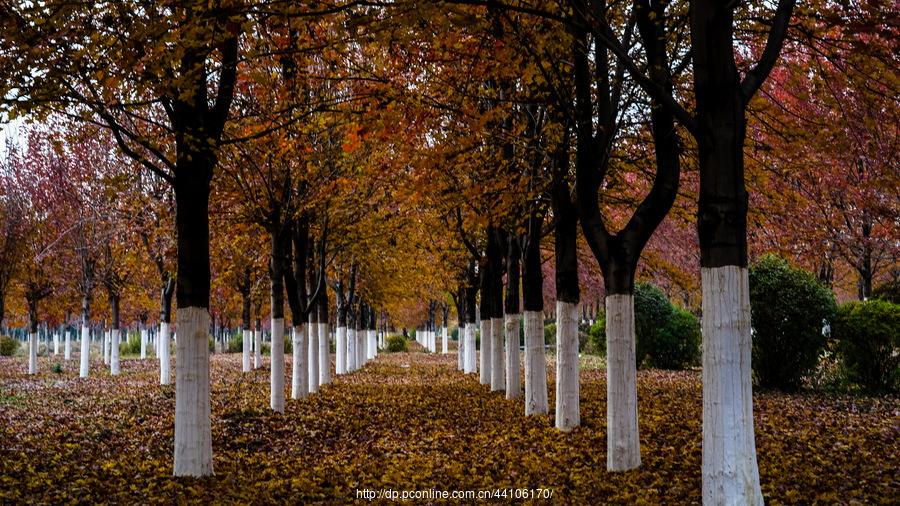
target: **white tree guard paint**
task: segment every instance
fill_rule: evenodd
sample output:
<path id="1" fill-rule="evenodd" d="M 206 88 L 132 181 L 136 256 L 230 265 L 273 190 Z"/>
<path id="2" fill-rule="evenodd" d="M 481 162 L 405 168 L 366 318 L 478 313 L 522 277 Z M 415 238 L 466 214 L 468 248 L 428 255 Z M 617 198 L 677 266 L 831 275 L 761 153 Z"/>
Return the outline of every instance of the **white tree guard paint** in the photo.
<path id="1" fill-rule="evenodd" d="M 270 408 L 277 412 L 283 413 L 285 401 L 284 344 L 284 318 L 271 318 L 271 325 L 270 360 Z"/>
<path id="2" fill-rule="evenodd" d="M 524 316 L 525 362 L 525 416 L 544 414 L 548 413 L 548 399 L 546 365 L 543 323 L 543 314 L 539 311 L 525 311 Z"/>
<path id="3" fill-rule="evenodd" d="M 71 360 L 71 348 L 72 350 L 71 341 L 71 332 L 67 329 L 64 334 L 64 360 Z"/>
<path id="4" fill-rule="evenodd" d="M 449 350 L 449 345 L 448 341 L 449 337 L 449 331 L 447 327 L 441 327 L 441 354 L 448 354 Z"/>
<path id="5" fill-rule="evenodd" d="M 209 313 L 206 308 L 196 307 L 178 308 L 176 317 L 178 333 L 181 337 L 177 339 L 175 440 L 174 445 L 174 476 L 204 476 L 213 474 L 210 403 L 209 352 L 208 343 Z M 161 341 L 161 350 L 164 350 L 168 343 Z"/>
<path id="6" fill-rule="evenodd" d="M 702 477 L 703 503 L 708 505 L 763 504 L 756 455 L 752 398 L 751 359 L 751 317 L 749 293 L 748 268 L 736 266 L 724 266 L 715 268 L 702 268 L 702 321 L 703 436 Z"/>
<path id="7" fill-rule="evenodd" d="M 328 323 L 318 322 L 319 330 L 318 353 L 317 359 L 319 364 L 318 368 L 319 374 L 319 385 L 331 384 L 331 367 L 330 352 L 329 329 Z"/>
<path id="8" fill-rule="evenodd" d="M 110 331 L 110 365 L 111 375 L 116 376 L 120 374 L 119 346 L 120 336 L 120 329 L 114 329 Z"/>
<path id="9" fill-rule="evenodd" d="M 613 294 L 606 297 L 607 377 L 607 470 L 612 471 L 623 471 L 636 468 L 641 464 L 637 406 L 634 311 L 634 299 L 632 294 Z"/>
<path id="10" fill-rule="evenodd" d="M 109 337 L 109 331 L 104 331 L 101 343 L 103 364 L 108 366 L 109 362 L 109 349 L 108 345 Z"/>
<path id="11" fill-rule="evenodd" d="M 505 359 L 504 336 L 504 319 L 501 317 L 491 319 L 491 338 L 492 342 L 491 347 L 491 391 L 501 391 L 505 390 Z"/>
<path id="12" fill-rule="evenodd" d="M 242 329 L 242 373 L 250 372 L 251 368 L 251 357 L 250 353 L 251 349 L 252 333 L 251 329 Z"/>
<path id="13" fill-rule="evenodd" d="M 59 353 L 59 334 L 57 333 L 53 333 L 53 355 L 58 355 Z"/>
<path id="14" fill-rule="evenodd" d="M 356 370 L 356 360 L 357 356 L 356 349 L 356 330 L 350 326 L 347 330 L 347 347 L 346 368 L 346 372 L 352 372 Z"/>
<path id="15" fill-rule="evenodd" d="M 336 358 L 335 375 L 341 375 L 347 373 L 347 328 L 343 326 L 338 326 L 336 334 Z"/>
<path id="16" fill-rule="evenodd" d="M 487 385 L 491 385 L 491 354 L 492 336 L 491 338 L 492 326 L 490 318 L 483 318 L 480 323 L 480 337 L 479 364 L 480 368 L 479 373 L 479 380 L 481 384 Z"/>
<path id="17" fill-rule="evenodd" d="M 374 359 L 377 355 L 377 341 L 374 329 L 370 329 L 366 331 L 365 330 L 367 338 L 367 349 L 366 347 L 367 355 L 368 360 Z"/>
<path id="18" fill-rule="evenodd" d="M 29 359 L 28 366 L 28 374 L 31 375 L 37 374 L 37 370 L 38 334 L 36 333 L 29 333 L 28 340 L 28 355 Z"/>
<path id="19" fill-rule="evenodd" d="M 475 337 L 476 329 L 476 325 L 473 323 L 465 323 L 464 342 L 465 340 L 464 349 L 464 373 L 469 374 L 477 372 L 476 369 L 477 366 Z"/>
<path id="20" fill-rule="evenodd" d="M 262 357 L 261 353 L 262 339 L 262 331 L 258 329 L 254 331 L 254 362 L 253 369 L 259 369 L 262 365 Z"/>
<path id="21" fill-rule="evenodd" d="M 159 336 L 157 341 L 158 357 L 160 365 L 160 385 L 169 385 L 171 381 L 170 341 L 169 335 L 170 329 L 168 323 L 162 322 L 160 326 Z"/>
<path id="22" fill-rule="evenodd" d="M 318 355 L 319 327 L 317 322 L 313 322 L 311 318 L 307 326 L 307 384 L 309 393 L 317 393 L 319 385 Z"/>
<path id="23" fill-rule="evenodd" d="M 81 329 L 80 364 L 80 377 L 84 378 L 88 377 L 89 373 L 90 340 L 90 333 L 89 329 L 86 325 L 82 325 Z"/>
<path id="24" fill-rule="evenodd" d="M 578 311 L 577 304 L 557 300 L 557 331 L 556 335 L 557 357 L 555 413 L 555 425 L 558 430 L 567 431 L 580 425 L 579 384 L 578 329 Z"/>
<path id="25" fill-rule="evenodd" d="M 148 338 L 148 333 L 146 329 L 141 329 L 140 332 L 141 347 L 140 350 L 140 359 L 142 360 L 146 359 L 146 355 Z"/>
<path id="26" fill-rule="evenodd" d="M 366 352 L 366 333 L 364 329 L 359 329 L 355 332 L 356 340 L 356 349 L 357 353 L 356 362 L 356 368 L 358 369 L 363 367 L 367 363 Z"/>
<path id="27" fill-rule="evenodd" d="M 465 371 L 465 330 L 464 326 L 458 326 L 457 331 L 457 367 L 459 371 Z"/>
<path id="28" fill-rule="evenodd" d="M 505 343 L 506 355 L 505 359 L 506 369 L 506 399 L 517 399 L 521 394 L 520 361 L 519 339 L 520 331 L 520 324 L 521 314 L 511 314 L 506 316 L 505 327 Z"/>
<path id="29" fill-rule="evenodd" d="M 308 380 L 308 351 L 306 339 L 307 324 L 292 327 L 292 372 L 291 395 L 291 399 L 299 399 L 307 397 L 309 391 Z"/>

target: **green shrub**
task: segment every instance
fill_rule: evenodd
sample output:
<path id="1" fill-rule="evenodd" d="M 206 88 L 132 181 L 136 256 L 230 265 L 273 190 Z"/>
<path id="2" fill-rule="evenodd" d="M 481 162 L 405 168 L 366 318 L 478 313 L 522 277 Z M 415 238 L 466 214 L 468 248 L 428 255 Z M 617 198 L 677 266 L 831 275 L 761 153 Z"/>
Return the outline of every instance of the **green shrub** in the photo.
<path id="1" fill-rule="evenodd" d="M 51 371 L 57 374 L 61 374 L 63 371 L 60 363 L 56 362 L 51 369 Z"/>
<path id="2" fill-rule="evenodd" d="M 269 343 L 267 343 L 263 342 L 260 347 L 260 355 L 263 356 L 269 356 L 271 352 L 271 349 Z"/>
<path id="3" fill-rule="evenodd" d="M 556 341 L 556 323 L 549 323 L 544 326 L 544 335 L 545 345 L 555 345 Z"/>
<path id="4" fill-rule="evenodd" d="M 2 336 L 0 339 L 0 356 L 14 356 L 18 350 L 20 343 L 16 340 L 11 337 L 7 336 Z"/>
<path id="5" fill-rule="evenodd" d="M 874 288 L 872 295 L 872 298 L 884 300 L 896 304 L 900 304 L 900 280 L 896 280 L 887 282 L 886 282 Z"/>
<path id="6" fill-rule="evenodd" d="M 803 270 L 792 268 L 785 260 L 773 255 L 767 255 L 751 267 L 749 275 L 751 311 L 753 331 L 752 348 L 752 366 L 758 384 L 762 387 L 794 391 L 801 386 L 803 378 L 815 370 L 825 349 L 827 338 L 823 333 L 823 325 L 833 320 L 836 307 L 832 292 L 812 274 Z"/>
<path id="7" fill-rule="evenodd" d="M 647 357 L 647 366 L 662 369 L 684 369 L 697 364 L 700 357 L 701 329 L 699 320 L 695 315 L 681 308 L 673 307 L 671 315 L 665 324 L 653 334 L 653 343 L 651 352 Z"/>
<path id="8" fill-rule="evenodd" d="M 127 335 L 127 341 L 120 342 L 120 355 L 130 354 L 131 355 L 139 355 L 141 347 L 140 342 L 140 333 L 132 333 Z"/>
<path id="9" fill-rule="evenodd" d="M 659 357 L 668 351 L 657 348 L 658 341 L 656 333 L 666 325 L 672 317 L 673 309 L 667 297 L 661 289 L 649 283 L 636 283 L 634 291 L 634 308 L 636 347 L 636 366 L 641 368 L 645 361 L 652 363 L 655 357 Z"/>
<path id="10" fill-rule="evenodd" d="M 605 315 L 601 314 L 590 328 L 589 333 L 592 349 L 597 355 L 604 356 L 606 355 L 606 346 L 605 323 Z"/>
<path id="11" fill-rule="evenodd" d="M 460 337 L 459 334 L 459 327 L 453 329 L 450 333 L 450 338 L 451 340 L 458 341 Z"/>
<path id="12" fill-rule="evenodd" d="M 387 352 L 407 352 L 407 340 L 401 335 L 390 335 L 387 339 Z"/>
<path id="13" fill-rule="evenodd" d="M 243 349 L 243 331 L 238 331 L 231 336 L 228 341 L 227 348 L 228 353 L 242 353 Z"/>
<path id="14" fill-rule="evenodd" d="M 839 307 L 833 327 L 833 336 L 837 341 L 838 349 L 848 380 L 871 392 L 884 392 L 897 390 L 900 385 L 900 305 L 881 300 L 875 299 L 863 302 L 850 302 Z"/>

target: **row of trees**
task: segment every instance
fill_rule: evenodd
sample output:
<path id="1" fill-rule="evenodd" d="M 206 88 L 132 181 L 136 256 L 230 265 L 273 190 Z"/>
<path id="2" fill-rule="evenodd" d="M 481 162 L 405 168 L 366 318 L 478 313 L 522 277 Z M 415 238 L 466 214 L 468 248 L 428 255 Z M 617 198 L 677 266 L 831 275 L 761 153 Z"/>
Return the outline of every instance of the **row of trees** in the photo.
<path id="1" fill-rule="evenodd" d="M 262 3 L 230 1 L 90 7 L 62 2 L 2 5 L 4 35 L 0 39 L 4 114 L 38 122 L 4 157 L 3 239 L 0 293 L 20 292 L 36 330 L 40 301 L 54 295 L 44 314 L 65 322 L 76 299 L 82 306 L 82 375 L 88 374 L 87 334 L 96 287 L 103 286 L 113 333 L 119 329 L 123 302 L 129 317 L 146 325 L 158 310 L 161 341 L 167 344 L 173 295 L 177 325 L 175 475 L 203 475 L 212 473 L 207 336 L 211 317 L 242 320 L 245 370 L 249 370 L 250 331 L 268 314 L 272 333 L 271 408 L 284 410 L 284 325 L 292 338 L 292 397 L 300 398 L 328 381 L 327 322 L 335 312 L 338 374 L 360 365 L 356 352 L 371 345 L 344 329 L 374 329 L 377 320 L 406 324 L 434 321 L 435 302 L 454 305 L 461 329 L 459 367 L 509 397 L 519 396 L 518 347 L 503 344 L 525 320 L 525 414 L 548 412 L 542 321 L 546 302 L 555 301 L 557 322 L 556 427 L 564 431 L 579 425 L 578 316 L 605 295 L 608 368 L 608 468 L 616 472 L 640 466 L 635 364 L 634 289 L 636 276 L 653 277 L 690 306 L 702 300 L 704 392 L 704 501 L 761 501 L 754 445 L 750 368 L 749 237 L 759 249 L 782 249 L 842 288 L 847 265 L 858 273 L 860 296 L 868 296 L 875 278 L 896 273 L 897 183 L 893 33 L 876 24 L 884 5 L 853 12 L 825 4 L 794 14 L 794 1 L 782 0 L 773 9 L 715 2 L 472 2 L 366 2 Z M 479 313 L 481 353 L 476 364 L 475 327 Z M 785 45 L 785 65 L 774 68 Z"/>

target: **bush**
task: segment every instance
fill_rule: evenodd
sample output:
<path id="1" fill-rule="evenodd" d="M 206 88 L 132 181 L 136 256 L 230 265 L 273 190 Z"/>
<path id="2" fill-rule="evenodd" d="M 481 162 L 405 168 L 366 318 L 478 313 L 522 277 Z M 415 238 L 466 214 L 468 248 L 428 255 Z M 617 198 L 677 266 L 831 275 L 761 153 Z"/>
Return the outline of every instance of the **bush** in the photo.
<path id="1" fill-rule="evenodd" d="M 0 339 L 0 356 L 14 356 L 19 348 L 19 342 L 11 337 L 7 336 L 2 336 Z"/>
<path id="2" fill-rule="evenodd" d="M 606 356 L 606 346 L 605 323 L 605 315 L 601 314 L 590 328 L 589 333 L 589 337 L 592 350 L 595 354 L 602 356 Z"/>
<path id="3" fill-rule="evenodd" d="M 387 339 L 387 352 L 407 352 L 407 340 L 401 335 L 390 335 Z"/>
<path id="4" fill-rule="evenodd" d="M 698 364 L 700 356 L 701 330 L 698 318 L 690 312 L 680 308 L 672 307 L 672 313 L 668 320 L 653 336 L 653 344 L 651 352 L 647 358 L 647 364 L 651 367 L 663 369 L 684 369 Z"/>
<path id="5" fill-rule="evenodd" d="M 229 340 L 227 346 L 227 351 L 230 353 L 242 353 L 243 349 L 243 331 L 241 330 L 232 335 Z"/>
<path id="6" fill-rule="evenodd" d="M 825 349 L 827 339 L 822 326 L 833 320 L 836 307 L 832 292 L 812 274 L 803 270 L 793 268 L 783 259 L 769 254 L 751 267 L 749 275 L 753 334 L 752 345 L 752 366 L 758 383 L 761 387 L 795 391 L 801 386 L 803 378 L 815 369 Z"/>
<path id="7" fill-rule="evenodd" d="M 545 345 L 555 345 L 556 341 L 556 323 L 549 323 L 544 326 L 544 335 Z"/>
<path id="8" fill-rule="evenodd" d="M 896 281 L 890 281 L 877 286 L 873 291 L 872 298 L 884 300 L 896 304 L 900 304 L 900 280 Z"/>
<path id="9" fill-rule="evenodd" d="M 120 354 L 123 355 L 128 354 L 135 355 L 139 355 L 141 347 L 140 342 L 140 333 L 132 333 L 127 335 L 127 341 L 123 342 L 120 342 Z"/>
<path id="10" fill-rule="evenodd" d="M 649 283 L 636 283 L 634 291 L 634 308 L 636 347 L 636 364 L 640 369 L 646 360 L 649 364 L 653 362 L 655 356 L 657 360 L 668 351 L 657 348 L 659 340 L 656 335 L 660 329 L 667 325 L 672 316 L 673 309 L 667 297 L 661 289 Z"/>
<path id="11" fill-rule="evenodd" d="M 12 338 L 8 336 L 0 337 L 0 356 L 9 357 L 14 356 L 18 350 L 19 352 L 19 342 Z"/>
<path id="12" fill-rule="evenodd" d="M 843 305 L 838 309 L 833 328 L 833 336 L 837 341 L 838 349 L 848 380 L 871 392 L 881 392 L 896 391 L 900 385 L 900 305 L 881 300 L 874 299 L 863 302 L 851 302 Z"/>

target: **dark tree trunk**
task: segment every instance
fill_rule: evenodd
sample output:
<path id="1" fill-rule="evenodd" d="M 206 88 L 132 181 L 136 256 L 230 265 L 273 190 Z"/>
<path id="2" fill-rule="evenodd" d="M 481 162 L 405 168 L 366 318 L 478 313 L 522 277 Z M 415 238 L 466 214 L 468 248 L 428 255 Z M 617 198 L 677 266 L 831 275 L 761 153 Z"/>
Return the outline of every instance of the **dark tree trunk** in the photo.
<path id="1" fill-rule="evenodd" d="M 564 147 L 557 152 L 555 158 L 554 178 L 551 197 L 555 221 L 554 237 L 556 297 L 558 301 L 578 304 L 580 296 L 577 262 L 577 232 L 578 220 L 577 211 L 571 199 L 567 177 L 569 165 L 568 149 Z M 562 146 L 568 145 L 567 140 Z"/>
<path id="2" fill-rule="evenodd" d="M 176 223 L 177 241 L 177 263 L 176 304 L 179 309 L 189 307 L 209 309 L 210 283 L 209 230 L 209 201 L 210 183 L 215 162 L 214 156 L 206 150 L 187 149 L 182 144 L 178 150 L 178 169 L 175 174 Z"/>
<path id="3" fill-rule="evenodd" d="M 478 300 L 477 301 L 478 291 L 478 277 L 475 270 L 476 262 L 474 258 L 470 260 L 467 272 L 467 277 L 465 289 L 465 322 L 475 324 L 477 320 Z"/>
<path id="4" fill-rule="evenodd" d="M 82 326 L 90 326 L 90 311 L 91 297 L 89 293 L 85 293 L 87 294 L 82 294 Z"/>
<path id="5" fill-rule="evenodd" d="M 510 234 L 507 239 L 507 250 L 506 263 L 507 285 L 505 299 L 505 310 L 506 314 L 518 314 L 520 311 L 520 261 L 521 255 L 519 239 L 515 234 Z"/>
<path id="6" fill-rule="evenodd" d="M 120 296 L 116 293 L 112 293 L 108 295 L 110 300 L 111 322 L 111 330 L 119 330 L 120 326 Z"/>
<path id="7" fill-rule="evenodd" d="M 175 280 L 170 275 L 166 274 L 163 283 L 160 294 L 160 322 L 169 324 L 171 321 L 171 315 L 172 299 L 175 289 Z"/>
<path id="8" fill-rule="evenodd" d="M 540 249 L 540 244 L 542 236 L 543 213 L 534 210 L 528 220 L 523 256 L 522 290 L 524 311 L 543 311 L 544 307 L 543 300 L 543 286 L 542 263 Z"/>
<path id="9" fill-rule="evenodd" d="M 284 263 L 284 256 L 283 231 L 277 226 L 270 231 L 271 237 L 270 272 L 271 300 L 271 315 L 273 319 L 284 319 L 284 278 L 285 274 Z M 279 222 L 275 219 L 275 223 Z"/>

